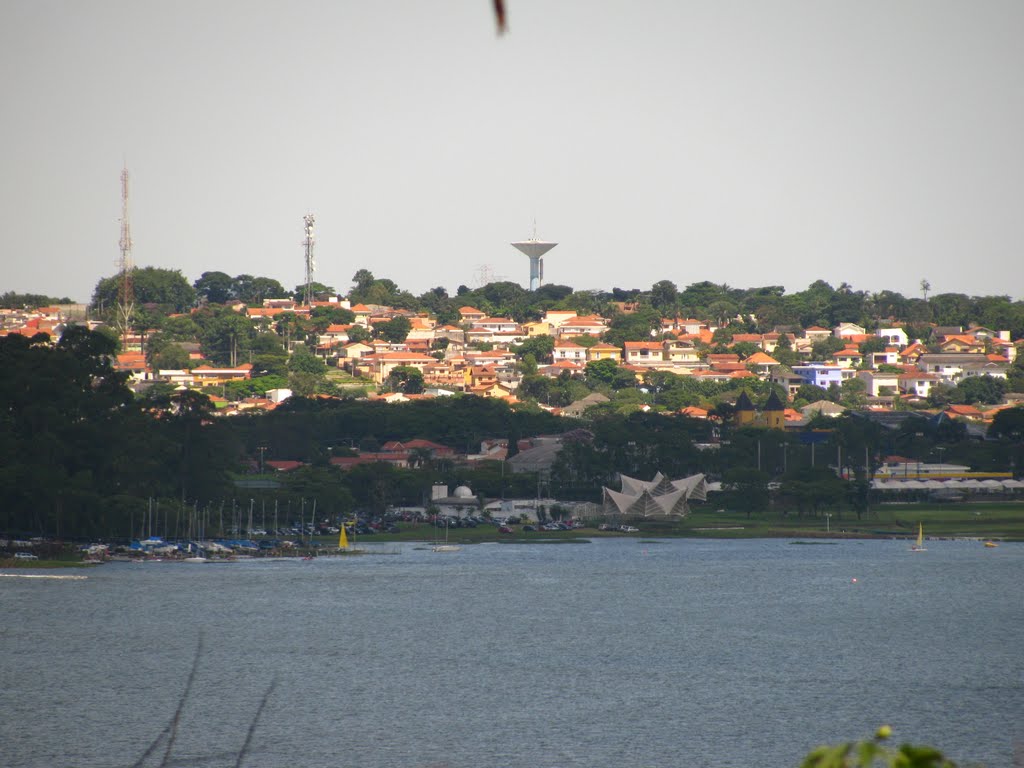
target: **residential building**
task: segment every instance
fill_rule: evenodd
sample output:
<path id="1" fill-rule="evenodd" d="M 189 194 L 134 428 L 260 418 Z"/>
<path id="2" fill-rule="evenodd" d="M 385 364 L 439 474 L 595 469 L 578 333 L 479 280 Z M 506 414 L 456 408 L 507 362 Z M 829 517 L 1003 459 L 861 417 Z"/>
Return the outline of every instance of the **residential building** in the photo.
<path id="1" fill-rule="evenodd" d="M 628 341 L 624 345 L 625 364 L 630 365 L 645 366 L 650 367 L 660 365 L 664 362 L 664 350 L 662 342 Z"/>
<path id="2" fill-rule="evenodd" d="M 839 386 L 844 381 L 854 376 L 856 372 L 853 368 L 817 363 L 793 366 L 791 371 L 803 379 L 805 383 L 826 389 L 832 384 Z"/>

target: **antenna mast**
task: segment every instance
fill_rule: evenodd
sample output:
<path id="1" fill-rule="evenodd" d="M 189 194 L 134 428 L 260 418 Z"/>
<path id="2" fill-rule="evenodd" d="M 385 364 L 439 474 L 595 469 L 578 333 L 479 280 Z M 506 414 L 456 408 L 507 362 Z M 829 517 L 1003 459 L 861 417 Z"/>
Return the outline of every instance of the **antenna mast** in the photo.
<path id="1" fill-rule="evenodd" d="M 313 214 L 308 214 L 304 216 L 305 236 L 304 242 L 305 252 L 305 280 L 304 303 L 311 308 L 313 297 L 313 275 L 315 270 L 314 249 L 314 224 L 315 220 Z"/>
<path id="2" fill-rule="evenodd" d="M 122 352 L 127 352 L 130 336 L 134 305 L 132 242 L 130 231 L 129 214 L 129 174 L 126 167 L 121 172 L 122 200 L 121 233 L 119 242 L 120 252 L 119 270 L 120 280 L 116 323 L 120 338 Z"/>

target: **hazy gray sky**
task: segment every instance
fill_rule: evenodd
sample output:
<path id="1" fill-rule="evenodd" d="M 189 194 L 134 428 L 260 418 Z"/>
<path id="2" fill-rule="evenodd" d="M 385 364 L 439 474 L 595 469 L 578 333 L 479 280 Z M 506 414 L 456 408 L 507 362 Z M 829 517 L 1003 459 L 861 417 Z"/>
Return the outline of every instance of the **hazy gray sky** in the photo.
<path id="1" fill-rule="evenodd" d="M 3 103 L 0 190 L 1 289 L 89 298 L 97 280 L 117 271 L 122 162 L 132 173 L 131 217 L 136 265 L 180 269 L 191 282 L 207 269 L 274 277 L 290 288 L 303 281 L 303 214 L 317 219 L 317 279 L 345 292 L 360 267 L 418 294 L 434 286 L 478 285 L 482 274 L 528 284 L 528 261 L 507 243 L 533 234 L 561 243 L 546 259 L 546 281 L 582 288 L 646 287 L 664 278 L 683 286 L 703 279 L 739 287 L 781 284 L 794 293 L 818 278 L 873 292 L 887 287 L 916 297 L 923 277 L 935 292 L 1024 295 L 1024 3 L 1019 1 L 863 0 L 508 0 L 509 34 L 497 38 L 489 0 L 315 0 L 284 2 L 209 0 L 4 0 L 0 5 L 0 93 Z"/>

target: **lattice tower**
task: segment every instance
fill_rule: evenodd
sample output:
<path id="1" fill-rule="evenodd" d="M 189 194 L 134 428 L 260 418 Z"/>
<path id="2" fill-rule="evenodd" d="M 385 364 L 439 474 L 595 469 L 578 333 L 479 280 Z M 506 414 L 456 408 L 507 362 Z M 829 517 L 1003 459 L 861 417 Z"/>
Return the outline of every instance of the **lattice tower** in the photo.
<path id="1" fill-rule="evenodd" d="M 134 300 L 132 243 L 129 218 L 129 174 L 126 167 L 121 172 L 122 200 L 121 233 L 120 238 L 119 289 L 116 324 L 122 344 L 122 352 L 128 351 L 128 344 L 132 329 L 132 322 L 134 310 Z"/>
<path id="2" fill-rule="evenodd" d="M 308 214 L 304 216 L 305 236 L 304 242 L 305 260 L 305 279 L 304 302 L 306 306 L 311 306 L 313 299 L 313 275 L 315 271 L 314 248 L 314 224 L 315 220 L 313 214 Z"/>

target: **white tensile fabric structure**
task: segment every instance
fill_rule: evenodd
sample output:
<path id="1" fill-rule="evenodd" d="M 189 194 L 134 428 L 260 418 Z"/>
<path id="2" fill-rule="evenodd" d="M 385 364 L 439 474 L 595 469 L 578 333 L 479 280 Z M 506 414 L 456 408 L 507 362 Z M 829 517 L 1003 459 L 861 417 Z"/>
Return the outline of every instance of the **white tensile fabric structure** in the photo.
<path id="1" fill-rule="evenodd" d="M 651 481 L 645 481 L 621 475 L 622 491 L 615 491 L 606 487 L 603 489 L 605 513 L 644 517 L 655 515 L 667 516 L 671 515 L 684 516 L 690 512 L 688 503 L 689 499 L 706 500 L 707 487 L 704 474 L 698 474 L 672 482 L 659 471 Z"/>

